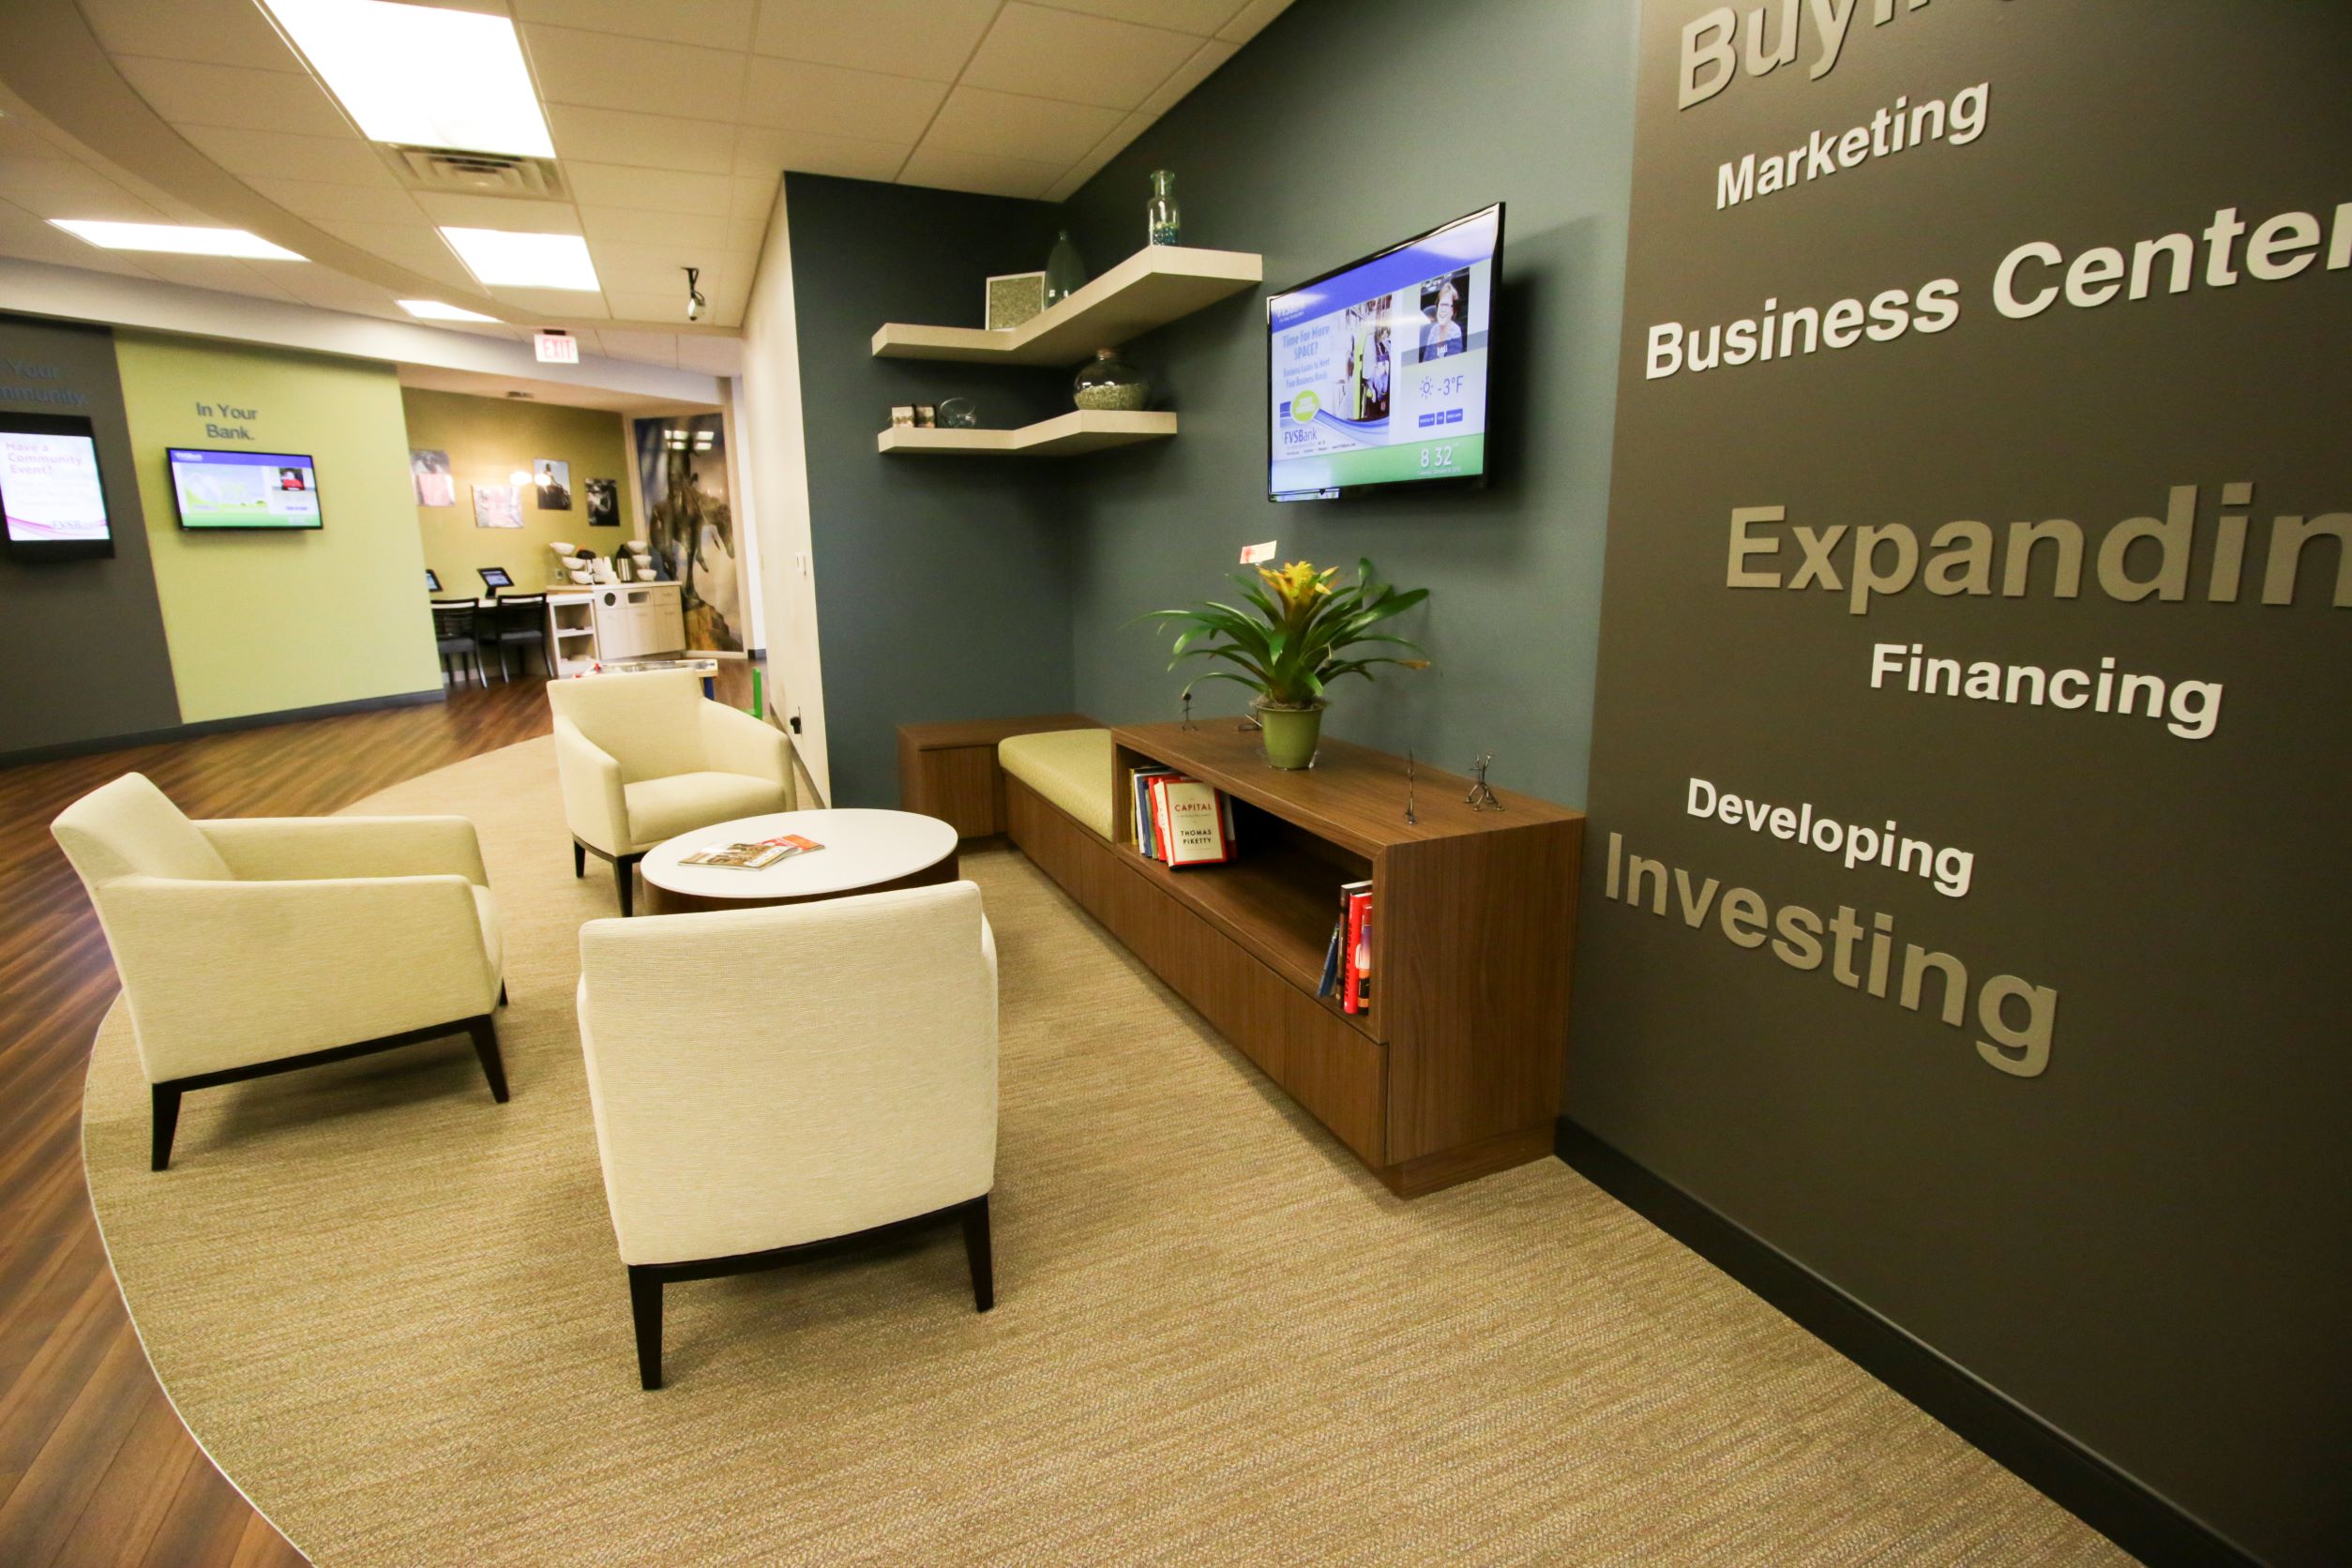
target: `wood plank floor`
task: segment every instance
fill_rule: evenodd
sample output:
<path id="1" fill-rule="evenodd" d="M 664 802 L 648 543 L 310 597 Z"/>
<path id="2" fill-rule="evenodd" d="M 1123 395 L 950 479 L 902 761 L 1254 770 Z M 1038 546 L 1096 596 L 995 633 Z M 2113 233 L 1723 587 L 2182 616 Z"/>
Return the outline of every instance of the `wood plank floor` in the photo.
<path id="1" fill-rule="evenodd" d="M 82 888 L 47 830 L 53 817 L 77 796 L 127 771 L 143 772 L 192 817 L 324 814 L 402 779 L 550 731 L 547 704 L 538 680 L 459 688 L 446 704 L 343 716 L 0 770 L 0 1563 L 15 1568 L 108 1563 L 115 1568 L 258 1568 L 304 1560 L 218 1473 L 183 1427 L 150 1372 L 106 1262 L 81 1174 L 79 1112 L 89 1044 L 118 987 L 102 934 Z M 747 700 L 748 675 L 733 665 L 718 694 L 740 704 Z"/>

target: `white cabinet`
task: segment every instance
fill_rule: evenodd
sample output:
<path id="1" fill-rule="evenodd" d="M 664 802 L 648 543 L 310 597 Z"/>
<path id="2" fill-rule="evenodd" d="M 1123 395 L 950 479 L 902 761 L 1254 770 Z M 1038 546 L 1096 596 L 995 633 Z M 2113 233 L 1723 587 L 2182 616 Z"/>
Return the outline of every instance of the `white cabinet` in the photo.
<path id="1" fill-rule="evenodd" d="M 686 645 L 680 584 L 671 583 L 605 584 L 595 589 L 594 615 L 598 658 L 607 663 L 684 651 Z"/>

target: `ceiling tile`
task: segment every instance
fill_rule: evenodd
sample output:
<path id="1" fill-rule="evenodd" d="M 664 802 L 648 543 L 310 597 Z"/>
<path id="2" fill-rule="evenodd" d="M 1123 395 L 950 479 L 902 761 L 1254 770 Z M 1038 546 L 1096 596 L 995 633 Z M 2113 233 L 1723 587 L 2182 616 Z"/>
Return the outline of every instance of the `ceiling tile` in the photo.
<path id="1" fill-rule="evenodd" d="M 43 219 L 57 219 L 146 222 L 173 222 L 174 218 L 128 191 L 110 186 L 73 190 L 10 188 L 6 191 L 7 199 L 17 206 Z"/>
<path id="2" fill-rule="evenodd" d="M 393 296 L 385 290 L 324 267 L 314 266 L 287 270 L 279 284 L 293 297 L 305 304 L 325 309 L 380 314 L 393 303 Z"/>
<path id="3" fill-rule="evenodd" d="M 410 193 L 396 186 L 355 186 L 321 182 L 254 178 L 245 182 L 259 193 L 301 217 L 313 221 L 325 220 L 415 224 L 422 222 L 425 215 Z"/>
<path id="4" fill-rule="evenodd" d="M 684 243 L 591 241 L 590 248 L 599 279 L 609 290 L 626 293 L 656 294 L 673 287 L 683 303 L 686 286 L 683 269 L 690 265 L 701 269 L 700 286 L 706 294 L 732 268 L 728 252 Z"/>
<path id="5" fill-rule="evenodd" d="M 754 58 L 750 63 L 742 117 L 746 125 L 913 143 L 945 97 L 946 87 L 939 83 L 780 59 Z"/>
<path id="6" fill-rule="evenodd" d="M 518 324 L 527 329 L 534 324 L 575 319 L 596 320 L 610 319 L 611 311 L 601 294 L 588 292 L 508 287 L 489 291 L 492 298 L 510 308 Z"/>
<path id="7" fill-rule="evenodd" d="M 682 334 L 677 340 L 677 367 L 681 369 L 716 376 L 732 376 L 741 374 L 743 345 L 739 338 L 702 334 Z"/>
<path id="8" fill-rule="evenodd" d="M 728 249 L 732 251 L 757 256 L 763 247 L 769 219 L 762 216 L 729 219 L 728 223 Z"/>
<path id="9" fill-rule="evenodd" d="M 79 161 L 63 158 L 0 157 L 0 193 L 18 191 L 44 191 L 68 195 L 84 193 L 98 198 L 120 195 L 122 188 L 95 169 Z"/>
<path id="10" fill-rule="evenodd" d="M 579 209 L 582 231 L 594 242 L 684 244 L 716 250 L 726 249 L 730 219 L 715 215 L 678 214 L 584 204 Z"/>
<path id="11" fill-rule="evenodd" d="M 984 153 L 1066 166 L 1091 151 L 1122 120 L 1119 111 L 960 85 L 952 89 L 921 144 L 960 152 Z"/>
<path id="12" fill-rule="evenodd" d="M 1153 122 L 1153 117 L 1139 112 L 1128 115 L 1084 158 L 1067 171 L 1046 193 L 1046 200 L 1059 202 L 1066 200 L 1126 147 Z"/>
<path id="13" fill-rule="evenodd" d="M 740 106 L 746 56 L 738 52 L 641 39 L 564 27 L 531 24 L 521 30 L 542 98 L 549 101 L 645 113 L 680 113 L 690 109 L 700 115 L 732 121 Z"/>
<path id="14" fill-rule="evenodd" d="M 772 212 L 780 180 L 779 176 L 737 176 L 731 182 L 731 218 L 764 218 Z"/>
<path id="15" fill-rule="evenodd" d="M 682 286 L 673 291 L 635 292 L 623 290 L 607 290 L 613 320 L 642 325 L 685 322 L 686 292 Z"/>
<path id="16" fill-rule="evenodd" d="M 1248 42 L 1269 23 L 1288 8 L 1291 0 L 1249 0 L 1241 12 L 1216 33 L 1216 37 L 1222 40 L 1238 44 Z"/>
<path id="17" fill-rule="evenodd" d="M 1238 52 L 1241 46 L 1212 39 L 1202 44 L 1199 50 L 1146 100 L 1140 112 L 1154 120 L 1166 113 Z"/>
<path id="18" fill-rule="evenodd" d="M 751 43 L 756 0 L 662 0 L 656 6 L 641 0 L 513 0 L 512 12 L 520 21 L 558 23 L 579 29 L 740 52 Z"/>
<path id="19" fill-rule="evenodd" d="M 30 120 L 10 115 L 0 119 L 0 158 L 26 157 L 52 158 L 69 155 L 55 138 L 61 135 L 35 124 Z"/>
<path id="20" fill-rule="evenodd" d="M 650 364 L 667 368 L 676 368 L 678 357 L 678 338 L 671 334 L 605 328 L 598 333 L 606 355 L 637 363 Z"/>
<path id="21" fill-rule="evenodd" d="M 719 217 L 729 216 L 731 192 L 731 176 L 650 170 L 593 162 L 570 162 L 565 166 L 575 196 L 580 204 L 632 208 L 652 212 L 700 213 Z"/>
<path id="22" fill-rule="evenodd" d="M 1184 32 L 1203 38 L 1214 35 L 1240 12 L 1247 0 L 1037 0 L 1048 8 L 1062 9 Z"/>
<path id="23" fill-rule="evenodd" d="M 851 7 L 837 0 L 762 0 L 753 48 L 760 54 L 947 82 L 956 80 L 998 9 L 999 0 L 864 0 Z"/>
<path id="24" fill-rule="evenodd" d="M 435 226 L 485 228 L 518 233 L 581 234 L 581 226 L 578 211 L 570 203 L 448 193 L 416 192 L 412 199 Z"/>
<path id="25" fill-rule="evenodd" d="M 181 136 L 226 170 L 242 177 L 320 181 L 354 185 L 378 184 L 389 187 L 397 183 L 391 170 L 370 143 L 354 134 L 339 137 L 308 136 L 216 127 L 191 125 L 177 127 Z"/>
<path id="26" fill-rule="evenodd" d="M 918 147 L 898 178 L 898 183 L 1015 197 L 1040 198 L 1064 172 L 1064 165 L 931 147 Z"/>
<path id="27" fill-rule="evenodd" d="M 334 100 L 312 77 L 282 71 L 147 57 L 118 57 L 114 64 L 132 86 L 162 118 L 176 125 L 202 125 L 331 137 L 349 136 L 353 128 Z"/>
<path id="28" fill-rule="evenodd" d="M 206 8 L 200 25 L 191 24 L 187 0 L 81 0 L 81 9 L 109 53 L 205 62 L 242 68 L 300 72 L 306 70 L 296 53 L 282 39 L 258 5 L 214 5 Z"/>
<path id="29" fill-rule="evenodd" d="M 1124 110 L 1136 108 L 1198 51 L 1199 40 L 1184 34 L 1015 2 L 1004 8 L 961 78 L 964 84 Z"/>
<path id="30" fill-rule="evenodd" d="M 141 265 L 152 275 L 169 282 L 288 302 L 295 298 L 275 280 L 242 262 L 225 258 L 181 256 L 143 255 Z M 307 263 L 264 264 L 279 268 L 307 268 Z"/>
<path id="31" fill-rule="evenodd" d="M 745 126 L 739 129 L 733 172 L 742 176 L 768 176 L 784 170 L 887 182 L 895 176 L 912 144 Z"/>
<path id="32" fill-rule="evenodd" d="M 557 154 L 563 160 L 589 160 L 619 165 L 722 174 L 732 171 L 736 128 L 730 123 L 564 104 L 549 104 L 548 115 Z"/>

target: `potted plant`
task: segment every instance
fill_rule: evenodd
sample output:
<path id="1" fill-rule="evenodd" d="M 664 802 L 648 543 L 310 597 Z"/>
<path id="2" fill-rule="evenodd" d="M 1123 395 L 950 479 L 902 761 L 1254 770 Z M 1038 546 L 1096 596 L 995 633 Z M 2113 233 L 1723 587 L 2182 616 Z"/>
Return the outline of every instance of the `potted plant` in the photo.
<path id="1" fill-rule="evenodd" d="M 1188 658 L 1221 660 L 1237 668 L 1210 671 L 1199 679 L 1234 681 L 1254 692 L 1251 707 L 1262 729 L 1267 761 L 1277 769 L 1304 769 L 1314 762 L 1329 684 L 1349 674 L 1371 678 L 1373 666 L 1386 664 L 1423 670 L 1430 663 L 1425 656 L 1397 656 L 1395 649 L 1418 656 L 1423 650 L 1407 639 L 1371 628 L 1426 598 L 1426 588 L 1400 592 L 1377 579 L 1369 559 L 1360 561 L 1356 581 L 1340 585 L 1336 567 L 1319 570 L 1306 561 L 1286 565 L 1278 571 L 1259 567 L 1258 580 L 1233 575 L 1256 614 L 1219 601 L 1153 612 L 1149 618 L 1175 623 L 1170 671 Z"/>

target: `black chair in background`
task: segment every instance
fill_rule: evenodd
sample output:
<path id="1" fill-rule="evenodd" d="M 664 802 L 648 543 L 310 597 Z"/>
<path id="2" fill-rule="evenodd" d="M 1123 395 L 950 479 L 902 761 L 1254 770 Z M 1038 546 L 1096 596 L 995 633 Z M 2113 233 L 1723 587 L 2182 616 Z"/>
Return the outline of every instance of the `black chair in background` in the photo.
<path id="1" fill-rule="evenodd" d="M 473 601 L 434 601 L 431 606 L 436 641 L 445 677 L 463 674 L 463 661 L 470 657 L 476 682 L 488 686 L 481 657 L 479 623 L 483 612 Z"/>
<path id="2" fill-rule="evenodd" d="M 501 596 L 481 612 L 482 639 L 492 646 L 501 668 L 502 681 L 509 678 L 506 653 L 510 645 L 521 648 L 520 671 L 527 675 L 531 648 L 538 647 L 543 669 L 551 679 L 552 670 L 546 648 L 546 598 L 545 594 Z"/>

